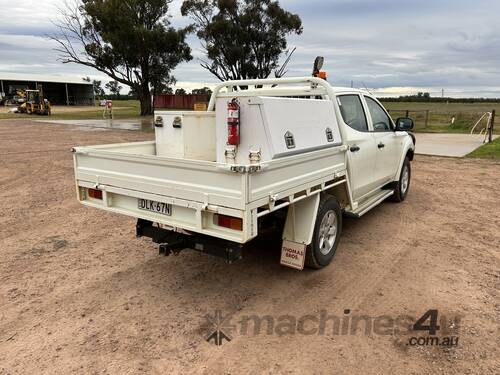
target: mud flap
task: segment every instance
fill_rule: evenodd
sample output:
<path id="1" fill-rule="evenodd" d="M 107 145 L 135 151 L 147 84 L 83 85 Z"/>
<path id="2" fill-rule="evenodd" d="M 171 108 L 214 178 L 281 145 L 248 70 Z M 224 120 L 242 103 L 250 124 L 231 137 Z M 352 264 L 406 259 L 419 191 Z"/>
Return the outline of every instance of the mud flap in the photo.
<path id="1" fill-rule="evenodd" d="M 281 259 L 281 264 L 296 269 L 303 269 L 304 265 L 305 253 L 307 246 L 311 244 L 315 225 L 316 218 L 320 201 L 320 193 L 295 203 L 289 207 L 286 221 L 282 237 L 283 241 Z"/>
<path id="2" fill-rule="evenodd" d="M 282 246 L 281 256 L 280 263 L 281 265 L 300 270 L 303 270 L 305 263 L 305 257 L 307 249 L 307 245 L 286 240 L 284 240 Z"/>

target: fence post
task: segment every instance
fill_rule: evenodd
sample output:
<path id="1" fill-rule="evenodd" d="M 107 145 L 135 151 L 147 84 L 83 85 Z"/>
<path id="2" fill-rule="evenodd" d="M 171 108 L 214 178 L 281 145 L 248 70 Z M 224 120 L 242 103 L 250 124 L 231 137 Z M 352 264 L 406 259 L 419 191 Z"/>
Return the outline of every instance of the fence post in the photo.
<path id="1" fill-rule="evenodd" d="M 409 116 L 409 110 L 406 110 L 406 114 L 405 117 L 408 118 Z"/>
<path id="2" fill-rule="evenodd" d="M 425 128 L 427 128 L 429 120 L 430 111 L 428 110 L 426 110 L 425 121 Z"/>
<path id="3" fill-rule="evenodd" d="M 491 121 L 489 129 L 489 142 L 492 142 L 493 140 L 493 136 L 494 124 L 496 112 L 495 110 L 492 110 Z"/>

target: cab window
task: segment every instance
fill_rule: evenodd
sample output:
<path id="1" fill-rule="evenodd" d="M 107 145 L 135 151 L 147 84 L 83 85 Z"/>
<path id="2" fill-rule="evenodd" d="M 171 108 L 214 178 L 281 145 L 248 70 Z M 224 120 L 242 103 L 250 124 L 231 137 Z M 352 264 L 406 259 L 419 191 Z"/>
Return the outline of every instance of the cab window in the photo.
<path id="1" fill-rule="evenodd" d="M 341 114 L 345 123 L 350 127 L 358 131 L 364 132 L 368 131 L 368 127 L 366 118 L 364 110 L 361 101 L 360 97 L 357 95 L 342 95 L 338 96 L 338 100 Z"/>
<path id="2" fill-rule="evenodd" d="M 391 120 L 383 108 L 376 101 L 369 97 L 365 96 L 366 101 L 368 109 L 372 119 L 373 125 L 373 131 L 378 132 L 391 131 L 392 129 Z"/>

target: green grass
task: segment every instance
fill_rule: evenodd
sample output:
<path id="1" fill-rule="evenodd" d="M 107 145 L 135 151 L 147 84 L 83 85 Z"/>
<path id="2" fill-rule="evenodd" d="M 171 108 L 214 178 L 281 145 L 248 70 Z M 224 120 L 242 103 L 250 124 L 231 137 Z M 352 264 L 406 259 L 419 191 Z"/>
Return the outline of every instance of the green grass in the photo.
<path id="1" fill-rule="evenodd" d="M 72 120 L 95 119 L 103 119 L 103 108 L 98 106 L 91 109 L 81 110 L 76 109 L 72 112 L 71 107 L 67 107 L 55 106 L 50 118 L 56 120 Z M 115 119 L 129 119 L 140 118 L 140 105 L 138 101 L 132 100 L 114 100 L 113 103 L 114 108 L 113 111 L 113 115 Z M 22 119 L 45 118 L 47 117 L 41 116 L 11 113 L 0 113 L 0 119 Z"/>
<path id="2" fill-rule="evenodd" d="M 400 110 L 426 110 L 428 109 L 432 111 L 452 113 L 457 112 L 483 112 L 490 111 L 494 109 L 498 112 L 500 112 L 500 103 L 495 102 L 477 103 L 436 103 L 414 102 L 384 102 L 382 98 L 382 102 L 387 109 Z"/>
<path id="3" fill-rule="evenodd" d="M 474 125 L 485 112 L 491 112 L 494 108 L 500 115 L 500 103 L 431 103 L 409 102 L 383 102 L 384 106 L 388 109 L 394 119 L 405 116 L 408 109 L 409 117 L 413 118 L 415 122 L 415 132 L 454 133 L 469 133 Z M 483 120 L 476 129 L 475 133 L 485 126 L 487 120 Z M 426 114 L 427 109 L 429 112 L 428 125 L 425 124 Z M 495 133 L 500 135 L 500 126 L 495 126 Z M 455 122 L 451 124 L 452 117 L 455 117 Z"/>
<path id="4" fill-rule="evenodd" d="M 140 105 L 138 101 L 132 100 L 113 100 L 113 117 L 116 119 L 123 119 L 140 118 Z M 95 107 L 95 110 L 90 111 L 86 111 L 66 112 L 57 114 L 57 109 L 52 116 L 52 118 L 57 119 L 103 119 L 103 107 Z"/>
<path id="5" fill-rule="evenodd" d="M 490 143 L 485 144 L 471 153 L 467 155 L 467 157 L 472 158 L 496 159 L 500 159 L 500 138 L 497 138 L 497 139 Z"/>
<path id="6" fill-rule="evenodd" d="M 415 120 L 415 132 L 456 133 L 469 133 L 472 127 L 485 112 L 495 109 L 500 116 L 500 103 L 431 103 L 409 102 L 385 102 L 384 105 L 390 112 L 393 118 L 404 117 L 406 110 L 410 111 L 409 116 Z M 103 108 L 99 107 L 95 107 L 90 110 L 82 111 L 76 108 L 73 112 L 70 107 L 55 107 L 51 118 L 57 120 L 72 120 L 95 119 L 102 119 Z M 114 108 L 114 119 L 139 119 L 140 106 L 138 101 L 130 100 L 113 100 Z M 0 113 L 0 119 L 9 119 L 28 118 L 39 117 L 19 114 L 5 113 Z M 500 134 L 500 121 L 497 116 L 497 125 L 495 128 L 495 134 Z M 475 133 L 478 133 L 485 125 L 486 121 L 484 120 L 476 129 Z M 429 115 L 427 127 L 425 123 L 426 115 L 425 110 L 429 110 Z M 451 124 L 452 117 L 455 117 L 455 123 Z"/>

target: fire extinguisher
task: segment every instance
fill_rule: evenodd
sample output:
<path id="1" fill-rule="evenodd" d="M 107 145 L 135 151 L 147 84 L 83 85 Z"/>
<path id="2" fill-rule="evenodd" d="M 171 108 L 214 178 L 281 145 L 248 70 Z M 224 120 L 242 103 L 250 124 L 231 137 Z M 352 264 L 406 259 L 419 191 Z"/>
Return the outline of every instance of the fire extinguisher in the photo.
<path id="1" fill-rule="evenodd" d="M 240 144 L 240 106 L 236 98 L 233 98 L 228 104 L 228 116 L 227 120 L 228 134 L 227 144 L 236 146 Z"/>

